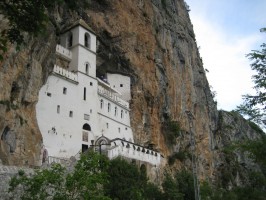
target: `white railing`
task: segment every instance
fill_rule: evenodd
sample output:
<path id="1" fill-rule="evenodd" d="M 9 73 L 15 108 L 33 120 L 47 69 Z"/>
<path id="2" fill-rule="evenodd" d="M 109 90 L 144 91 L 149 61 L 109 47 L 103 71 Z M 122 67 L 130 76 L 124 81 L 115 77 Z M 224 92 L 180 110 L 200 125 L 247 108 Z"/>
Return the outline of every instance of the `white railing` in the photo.
<path id="1" fill-rule="evenodd" d="M 78 75 L 75 73 L 69 71 L 56 65 L 55 64 L 53 71 L 53 72 L 62 76 L 68 79 L 72 80 L 76 82 L 78 82 Z"/>
<path id="2" fill-rule="evenodd" d="M 99 85 L 98 86 L 98 92 L 99 94 L 104 96 L 110 99 L 123 106 L 127 108 L 129 108 L 129 103 L 116 95 L 114 95 L 116 94 L 106 89 Z"/>
<path id="3" fill-rule="evenodd" d="M 48 164 L 57 163 L 64 165 L 68 163 L 69 161 L 69 159 L 56 157 L 52 156 L 48 156 Z"/>
<path id="4" fill-rule="evenodd" d="M 58 44 L 56 46 L 56 51 L 57 55 L 61 56 L 66 59 L 70 61 L 71 59 L 72 61 L 72 52 L 69 50 Z"/>
<path id="5" fill-rule="evenodd" d="M 110 144 L 112 145 L 110 149 L 108 151 L 108 157 L 111 159 L 115 158 L 119 156 L 142 161 L 150 163 L 153 165 L 159 165 L 161 161 L 161 154 L 155 151 L 135 144 L 129 143 L 125 141 L 120 140 L 116 140 L 114 145 L 114 143 Z"/>

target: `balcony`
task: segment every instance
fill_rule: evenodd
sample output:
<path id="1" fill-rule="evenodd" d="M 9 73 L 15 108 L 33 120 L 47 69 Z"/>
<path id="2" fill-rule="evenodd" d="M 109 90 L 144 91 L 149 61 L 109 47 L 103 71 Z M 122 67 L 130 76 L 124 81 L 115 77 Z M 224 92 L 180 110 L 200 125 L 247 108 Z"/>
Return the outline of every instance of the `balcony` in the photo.
<path id="1" fill-rule="evenodd" d="M 72 52 L 69 50 L 58 44 L 56 46 L 56 55 L 57 55 L 66 60 L 70 62 L 72 59 Z"/>
<path id="2" fill-rule="evenodd" d="M 122 106 L 127 108 L 128 110 L 129 108 L 129 103 L 116 95 L 115 94 L 115 93 L 110 90 L 106 89 L 103 87 L 99 85 L 98 86 L 98 94 L 99 94 L 119 104 Z"/>
<path id="3" fill-rule="evenodd" d="M 55 64 L 53 71 L 54 73 L 63 77 L 68 80 L 72 81 L 76 83 L 78 83 L 78 75 L 75 73 L 69 71 L 56 65 Z"/>
<path id="4" fill-rule="evenodd" d="M 117 138 L 113 140 L 112 139 L 110 149 L 108 149 L 108 157 L 111 159 L 115 158 L 120 156 L 128 158 L 142 161 L 150 163 L 150 164 L 158 166 L 160 164 L 161 160 L 161 155 L 160 153 L 148 148 L 146 148 L 140 145 L 130 142 Z"/>

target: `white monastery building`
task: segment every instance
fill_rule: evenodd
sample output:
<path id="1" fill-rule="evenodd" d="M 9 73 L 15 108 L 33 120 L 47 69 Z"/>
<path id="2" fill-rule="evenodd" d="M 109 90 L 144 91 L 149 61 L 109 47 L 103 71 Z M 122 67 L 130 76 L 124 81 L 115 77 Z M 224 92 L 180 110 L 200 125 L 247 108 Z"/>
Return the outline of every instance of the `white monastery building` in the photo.
<path id="1" fill-rule="evenodd" d="M 60 38 L 60 43 L 56 47 L 56 63 L 52 72 L 49 76 L 46 83 L 41 89 L 39 93 L 39 100 L 36 106 L 36 110 L 38 123 L 43 139 L 43 161 L 56 162 L 76 156 L 92 147 L 101 152 L 105 152 L 110 159 L 120 156 L 149 163 L 158 166 L 160 163 L 161 155 L 157 152 L 151 149 L 135 144 L 132 131 L 130 124 L 130 110 L 129 106 L 130 94 L 130 77 L 124 75 L 107 73 L 106 79 L 102 80 L 96 77 L 96 35 L 83 20 L 80 20 L 64 31 Z"/>

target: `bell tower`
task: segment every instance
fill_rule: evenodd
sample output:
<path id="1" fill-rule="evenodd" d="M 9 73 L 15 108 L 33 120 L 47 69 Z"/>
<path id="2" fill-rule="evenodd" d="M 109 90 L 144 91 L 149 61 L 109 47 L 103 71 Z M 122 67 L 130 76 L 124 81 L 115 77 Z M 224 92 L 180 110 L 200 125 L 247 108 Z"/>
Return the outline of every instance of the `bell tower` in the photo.
<path id="1" fill-rule="evenodd" d="M 87 24 L 81 19 L 80 19 L 71 26 L 64 30 L 63 34 L 60 37 L 60 44 L 64 47 L 68 49 L 72 52 L 72 59 L 70 63 L 69 64 L 69 70 L 72 71 L 77 71 L 83 73 L 92 77 L 96 77 L 96 36 L 95 34 Z"/>

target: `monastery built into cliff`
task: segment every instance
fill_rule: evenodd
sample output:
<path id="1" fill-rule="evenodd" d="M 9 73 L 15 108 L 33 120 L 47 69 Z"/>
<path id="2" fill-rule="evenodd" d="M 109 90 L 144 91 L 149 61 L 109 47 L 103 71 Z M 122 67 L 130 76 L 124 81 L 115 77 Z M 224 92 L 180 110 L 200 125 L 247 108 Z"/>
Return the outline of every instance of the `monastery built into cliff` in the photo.
<path id="1" fill-rule="evenodd" d="M 111 159 L 120 156 L 134 160 L 145 162 L 159 166 L 161 159 L 161 155 L 152 149 L 144 147 L 134 143 L 133 133 L 130 124 L 130 111 L 129 102 L 131 97 L 130 92 L 130 77 L 119 74 L 107 73 L 105 77 L 96 78 L 96 54 L 97 42 L 96 35 L 82 19 L 74 24 L 63 32 L 60 37 L 60 43 L 56 47 L 56 61 L 53 71 L 49 76 L 46 83 L 41 89 L 39 93 L 39 100 L 36 106 L 36 110 L 38 123 L 43 139 L 42 162 L 60 162 L 73 156 L 77 157 L 83 152 L 90 148 L 105 154 Z"/>

